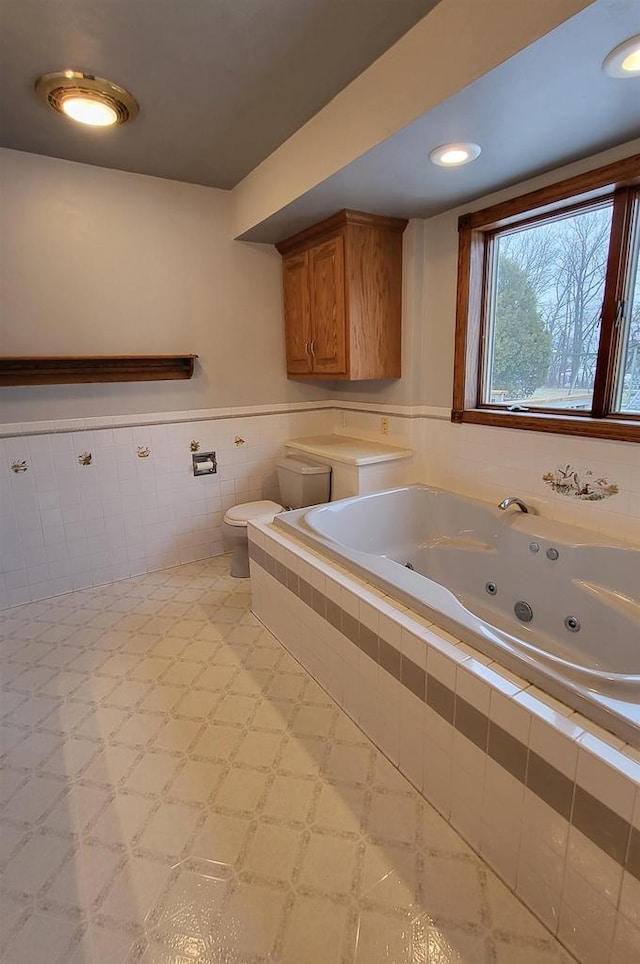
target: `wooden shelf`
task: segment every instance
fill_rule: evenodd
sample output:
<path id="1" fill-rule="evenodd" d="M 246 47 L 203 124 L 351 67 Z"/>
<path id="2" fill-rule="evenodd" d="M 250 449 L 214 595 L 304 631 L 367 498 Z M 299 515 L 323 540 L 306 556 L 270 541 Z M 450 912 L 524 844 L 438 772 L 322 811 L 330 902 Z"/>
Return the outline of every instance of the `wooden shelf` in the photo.
<path id="1" fill-rule="evenodd" d="M 139 381 L 179 379 L 189 379 L 193 376 L 196 354 L 180 356 L 168 355 L 134 356 L 10 356 L 0 357 L 0 386 Z"/>

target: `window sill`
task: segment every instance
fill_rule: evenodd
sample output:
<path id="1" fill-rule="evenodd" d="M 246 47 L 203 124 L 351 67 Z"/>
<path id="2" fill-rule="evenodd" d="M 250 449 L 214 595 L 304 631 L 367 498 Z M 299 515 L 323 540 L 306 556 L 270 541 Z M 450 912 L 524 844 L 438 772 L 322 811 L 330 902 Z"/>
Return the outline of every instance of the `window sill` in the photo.
<path id="1" fill-rule="evenodd" d="M 640 442 L 640 422 L 634 419 L 618 418 L 612 417 L 597 419 L 582 415 L 565 415 L 559 416 L 542 413 L 521 413 L 483 409 L 452 410 L 451 421 L 458 423 L 468 423 L 540 432 L 632 442 Z"/>

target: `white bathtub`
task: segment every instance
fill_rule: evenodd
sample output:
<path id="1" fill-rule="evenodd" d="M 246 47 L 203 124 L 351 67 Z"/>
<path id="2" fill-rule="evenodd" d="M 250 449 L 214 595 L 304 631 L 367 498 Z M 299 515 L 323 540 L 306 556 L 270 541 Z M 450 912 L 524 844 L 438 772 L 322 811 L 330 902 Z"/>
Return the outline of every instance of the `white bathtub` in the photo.
<path id="1" fill-rule="evenodd" d="M 275 523 L 314 544 L 446 630 L 584 712 L 587 700 L 624 721 L 620 735 L 637 743 L 640 738 L 640 551 L 585 529 L 565 525 L 512 508 L 504 512 L 490 505 L 423 485 L 414 485 L 278 515 Z"/>

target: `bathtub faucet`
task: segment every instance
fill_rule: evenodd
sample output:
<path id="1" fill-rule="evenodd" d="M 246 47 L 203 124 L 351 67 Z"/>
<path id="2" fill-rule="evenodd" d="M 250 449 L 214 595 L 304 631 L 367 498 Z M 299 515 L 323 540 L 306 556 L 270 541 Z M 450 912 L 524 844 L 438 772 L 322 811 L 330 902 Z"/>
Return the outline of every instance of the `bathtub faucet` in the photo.
<path id="1" fill-rule="evenodd" d="M 498 509 L 502 510 L 506 510 L 512 505 L 518 506 L 520 510 L 524 513 L 528 513 L 531 511 L 527 505 L 520 499 L 516 497 L 508 497 L 498 504 Z"/>

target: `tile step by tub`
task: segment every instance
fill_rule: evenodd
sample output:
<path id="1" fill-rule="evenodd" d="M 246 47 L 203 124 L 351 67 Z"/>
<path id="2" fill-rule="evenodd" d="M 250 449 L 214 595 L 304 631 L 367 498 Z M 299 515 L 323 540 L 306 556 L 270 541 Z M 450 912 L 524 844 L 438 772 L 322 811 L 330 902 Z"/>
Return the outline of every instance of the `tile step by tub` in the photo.
<path id="1" fill-rule="evenodd" d="M 572 953 L 585 964 L 635 964 L 640 958 L 640 754 L 515 676 L 414 614 L 294 538 L 266 525 L 250 526 L 253 611 L 408 778 Z M 537 848 L 532 850 L 529 838 L 536 833 Z"/>

